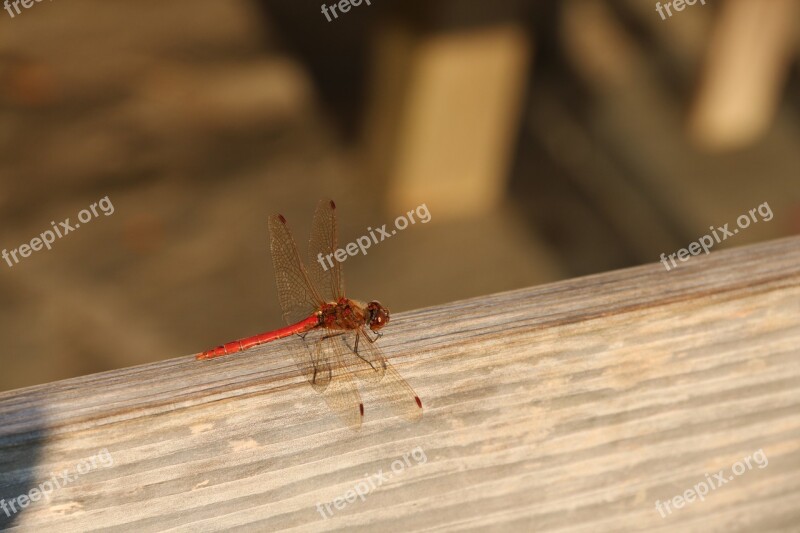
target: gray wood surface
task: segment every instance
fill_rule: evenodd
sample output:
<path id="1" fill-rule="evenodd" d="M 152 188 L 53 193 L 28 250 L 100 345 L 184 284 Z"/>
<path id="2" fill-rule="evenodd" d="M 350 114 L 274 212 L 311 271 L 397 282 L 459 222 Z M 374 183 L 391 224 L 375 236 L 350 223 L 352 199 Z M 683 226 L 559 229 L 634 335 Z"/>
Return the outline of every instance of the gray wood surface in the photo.
<path id="1" fill-rule="evenodd" d="M 0 524 L 30 531 L 169 531 L 482 530 L 670 531 L 795 530 L 800 529 L 800 237 L 697 256 L 669 273 L 659 263 L 394 315 L 380 344 L 425 403 L 425 418 L 413 425 L 382 410 L 380 386 L 365 391 L 366 421 L 359 434 L 346 429 L 296 371 L 288 353 L 300 340 L 288 339 L 232 357 L 199 363 L 189 356 L 0 394 L 0 498 L 10 501 L 66 470 L 84 472 L 10 518 L 0 509 Z M 731 480 L 699 499 L 660 515 L 655 502 L 670 500 L 720 472 Z M 751 465 L 738 476 L 731 473 L 747 458 Z M 323 519 L 327 502 L 334 515 Z"/>

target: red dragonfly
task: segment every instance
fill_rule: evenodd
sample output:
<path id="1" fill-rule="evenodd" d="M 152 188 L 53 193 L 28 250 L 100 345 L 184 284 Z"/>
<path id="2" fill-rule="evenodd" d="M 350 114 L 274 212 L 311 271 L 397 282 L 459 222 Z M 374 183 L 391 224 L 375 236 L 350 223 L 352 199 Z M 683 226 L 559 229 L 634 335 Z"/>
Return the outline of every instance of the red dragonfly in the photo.
<path id="1" fill-rule="evenodd" d="M 302 336 L 305 348 L 292 350 L 296 364 L 315 390 L 322 394 L 331 409 L 353 429 L 360 429 L 364 414 L 364 406 L 353 377 L 368 382 L 380 382 L 389 392 L 389 407 L 397 414 L 413 421 L 422 417 L 422 402 L 415 392 L 386 359 L 376 343 L 382 328 L 389 322 L 390 312 L 377 301 L 366 303 L 346 298 L 340 262 L 333 261 L 325 266 L 315 258 L 335 253 L 338 245 L 335 203 L 331 200 L 324 200 L 319 203 L 314 216 L 308 250 L 309 267 L 304 266 L 285 218 L 279 214 L 269 217 L 270 241 L 279 299 L 287 327 L 228 343 L 197 355 L 196 359 L 209 359 L 239 352 L 261 344 L 294 335 Z"/>

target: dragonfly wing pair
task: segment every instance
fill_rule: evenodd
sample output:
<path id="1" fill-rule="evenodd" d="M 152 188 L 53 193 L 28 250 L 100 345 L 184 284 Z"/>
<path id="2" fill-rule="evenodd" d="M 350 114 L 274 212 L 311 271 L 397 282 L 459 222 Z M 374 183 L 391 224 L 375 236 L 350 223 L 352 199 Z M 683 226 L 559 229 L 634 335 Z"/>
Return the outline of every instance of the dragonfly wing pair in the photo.
<path id="1" fill-rule="evenodd" d="M 364 326 L 348 330 L 331 327 L 321 326 L 305 334 L 305 350 L 293 350 L 293 356 L 298 367 L 317 392 L 322 393 L 330 408 L 352 428 L 359 428 L 363 418 L 364 408 L 354 377 L 367 382 L 380 382 L 388 395 L 389 405 L 395 413 L 412 420 L 422 417 L 422 407 L 418 396 L 386 359 Z M 334 203 L 330 200 L 324 200 L 319 203 L 314 216 L 308 250 L 308 269 L 302 262 L 295 242 L 283 215 L 272 215 L 269 220 L 271 247 L 279 298 L 285 321 L 289 324 L 297 323 L 322 309 L 327 304 L 338 302 L 345 296 L 341 264 L 331 256 L 338 249 L 338 232 Z"/>

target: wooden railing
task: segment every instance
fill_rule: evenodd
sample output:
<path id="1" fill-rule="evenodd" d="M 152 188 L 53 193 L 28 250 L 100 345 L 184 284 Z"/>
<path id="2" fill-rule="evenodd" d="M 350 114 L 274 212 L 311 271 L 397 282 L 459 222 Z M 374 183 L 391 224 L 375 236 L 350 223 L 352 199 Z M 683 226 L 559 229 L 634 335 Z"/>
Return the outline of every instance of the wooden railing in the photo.
<path id="1" fill-rule="evenodd" d="M 301 341 L 291 338 L 232 357 L 198 363 L 190 356 L 0 394 L 0 496 L 18 512 L 0 511 L 0 525 L 35 531 L 87 531 L 92 529 L 206 531 L 234 528 L 259 531 L 343 529 L 365 531 L 472 528 L 516 531 L 573 528 L 583 531 L 678 530 L 795 528 L 800 519 L 800 237 L 697 256 L 668 273 L 659 263 L 395 315 L 380 343 L 426 404 L 422 422 L 409 423 L 382 409 L 380 386 L 365 390 L 366 419 L 360 433 L 347 429 L 297 372 L 288 353 Z M 720 473 L 728 480 L 699 499 L 686 493 Z"/>

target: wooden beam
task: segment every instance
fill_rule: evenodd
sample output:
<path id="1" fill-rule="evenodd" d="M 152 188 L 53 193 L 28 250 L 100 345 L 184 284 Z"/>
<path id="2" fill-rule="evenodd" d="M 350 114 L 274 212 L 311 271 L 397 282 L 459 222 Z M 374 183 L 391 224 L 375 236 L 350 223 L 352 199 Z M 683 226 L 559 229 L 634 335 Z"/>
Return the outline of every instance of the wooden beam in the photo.
<path id="1" fill-rule="evenodd" d="M 799 5 L 798 0 L 730 0 L 720 5 L 720 13 L 712 32 L 703 75 L 689 119 L 690 134 L 698 145 L 708 149 L 719 150 L 735 148 L 756 141 L 771 124 L 778 107 L 794 50 L 794 43 L 797 36 Z"/>
<path id="2" fill-rule="evenodd" d="M 379 342 L 425 403 L 425 418 L 413 425 L 382 410 L 379 388 L 365 394 L 366 422 L 358 434 L 343 427 L 293 367 L 289 353 L 301 341 L 292 338 L 228 358 L 199 363 L 189 356 L 0 394 L 0 497 L 9 502 L 65 472 L 85 472 L 13 516 L 14 525 L 30 530 L 84 531 L 103 527 L 137 531 L 239 529 L 273 531 L 287 528 L 369 530 L 473 529 L 610 531 L 630 529 L 704 531 L 708 524 L 761 530 L 794 528 L 800 518 L 800 240 L 800 236 L 693 258 L 670 272 L 655 264 L 397 314 Z M 705 496 L 661 516 L 655 503 L 669 501 L 721 471 L 731 479 Z M 13 522 L 0 510 L 0 527 Z M 747 456 L 751 466 L 735 473 Z"/>
<path id="3" fill-rule="evenodd" d="M 387 182 L 385 192 L 389 211 L 401 210 L 423 201 L 437 205 L 440 216 L 455 217 L 489 211 L 496 207 L 504 195 L 518 129 L 532 46 L 526 30 L 513 22 L 490 27 L 433 32 L 414 32 L 403 26 L 392 26 L 377 36 L 371 104 L 366 127 L 366 143 L 372 177 L 379 176 Z"/>

